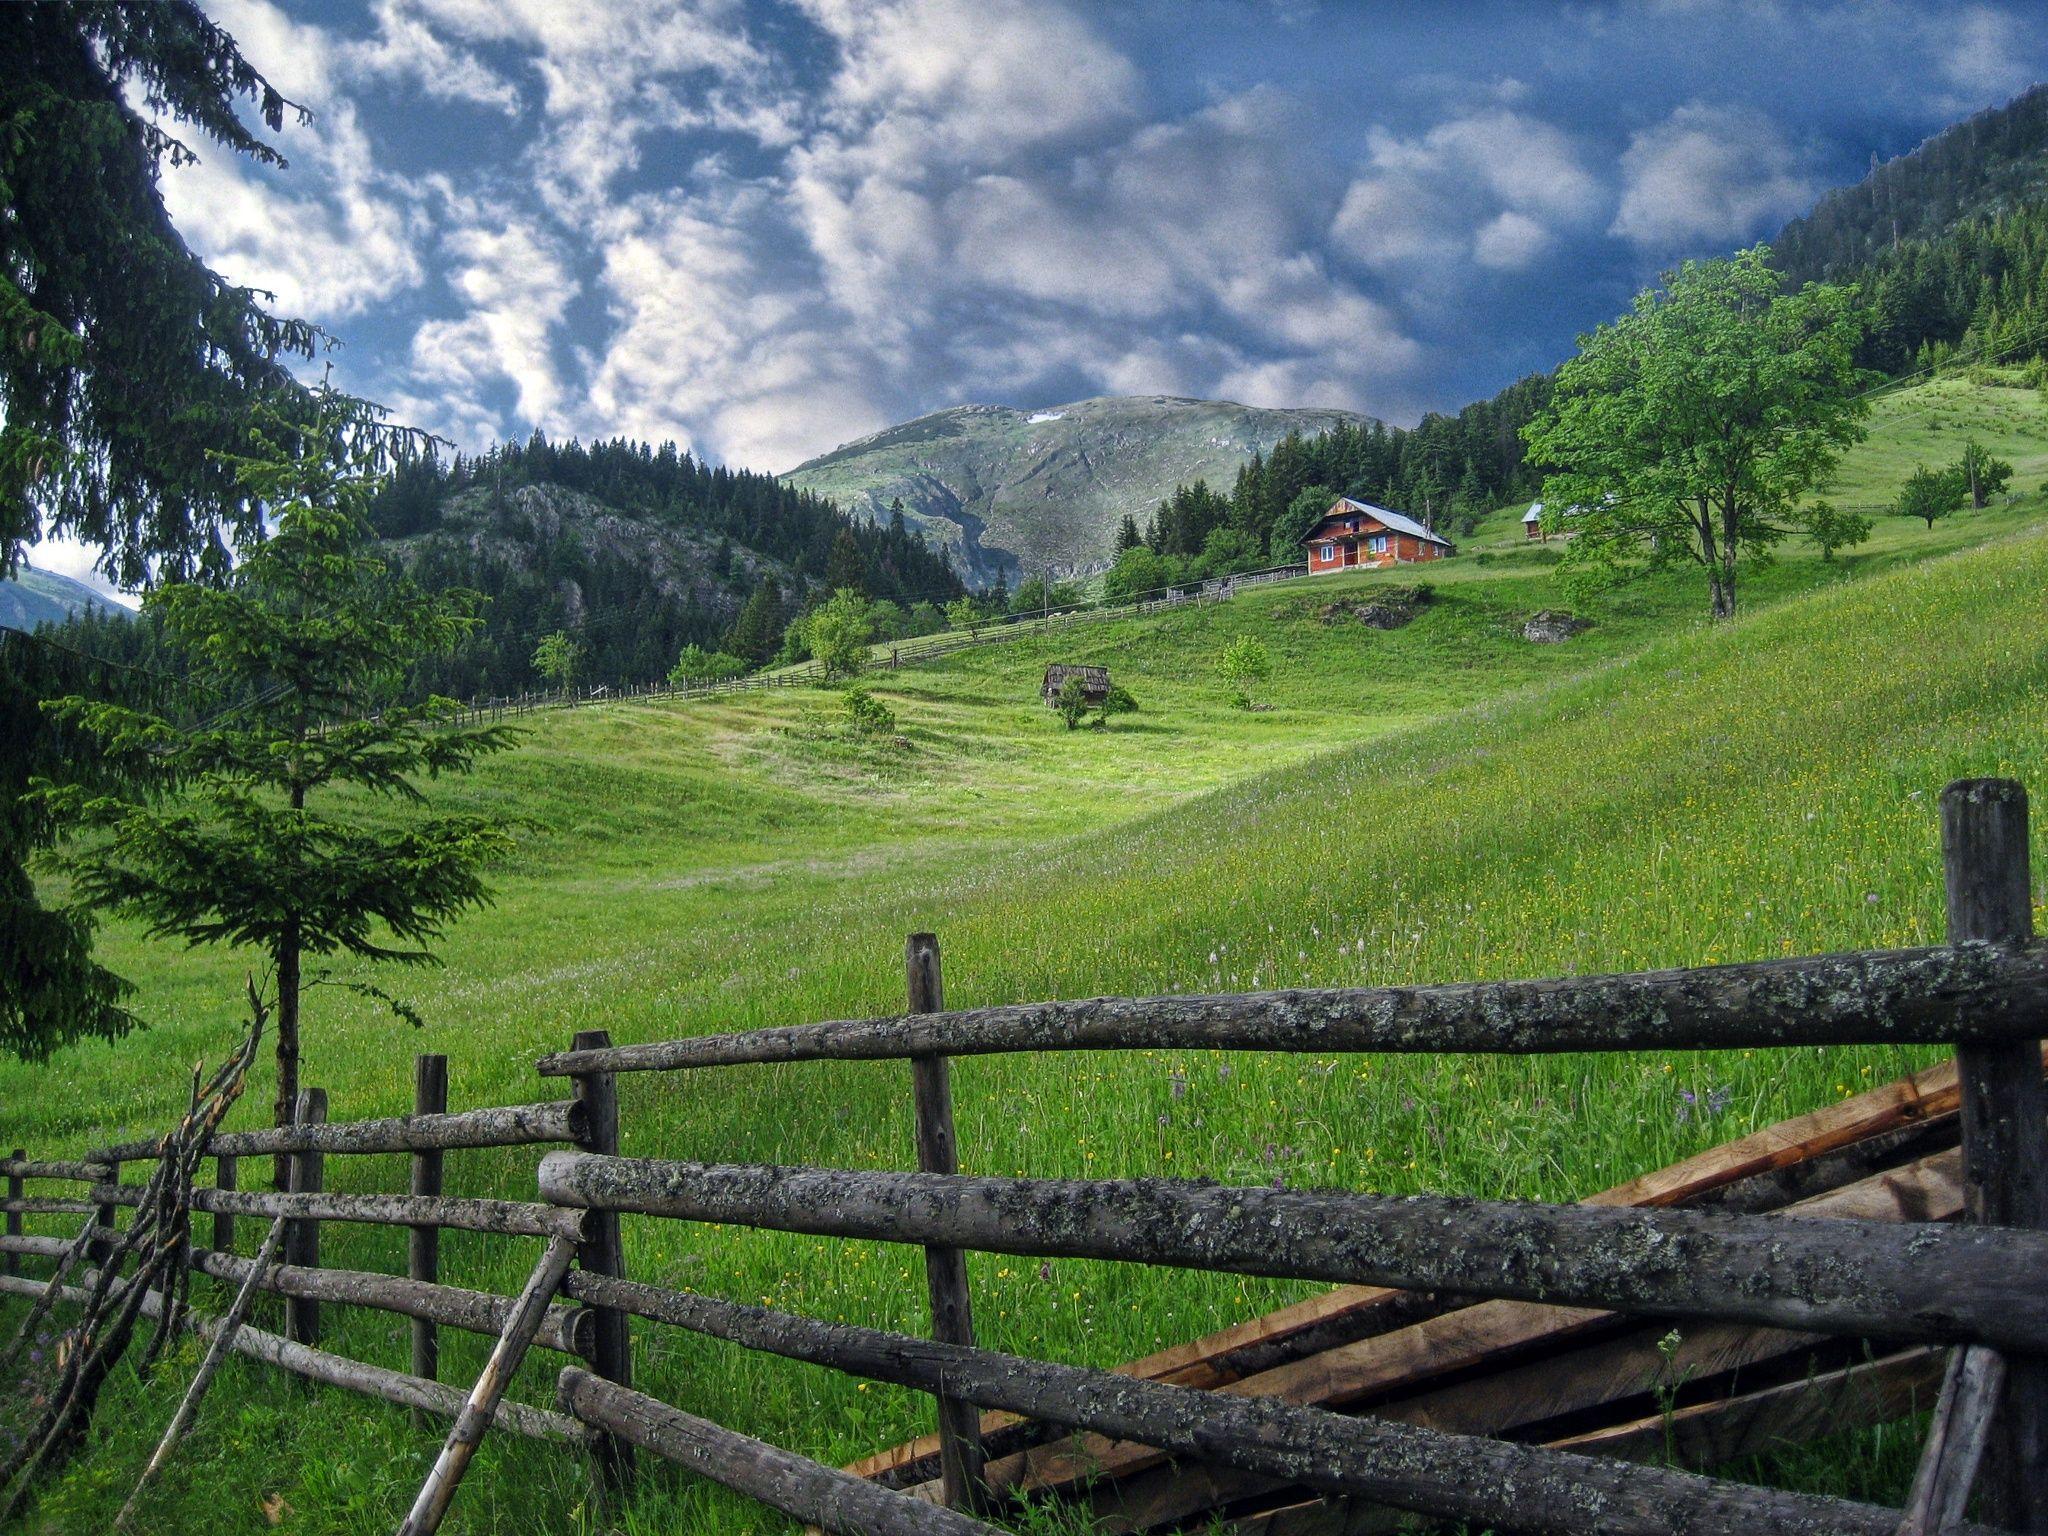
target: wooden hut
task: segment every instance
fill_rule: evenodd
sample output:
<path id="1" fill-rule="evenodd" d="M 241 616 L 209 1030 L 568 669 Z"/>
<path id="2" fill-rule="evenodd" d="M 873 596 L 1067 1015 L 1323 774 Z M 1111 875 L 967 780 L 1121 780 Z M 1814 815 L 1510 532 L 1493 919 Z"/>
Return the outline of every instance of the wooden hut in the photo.
<path id="1" fill-rule="evenodd" d="M 1055 664 L 1047 667 L 1042 686 L 1042 699 L 1048 707 L 1057 707 L 1059 697 L 1069 679 L 1078 679 L 1081 684 L 1085 701 L 1089 707 L 1097 707 L 1105 701 L 1111 689 L 1110 669 L 1102 666 Z"/>

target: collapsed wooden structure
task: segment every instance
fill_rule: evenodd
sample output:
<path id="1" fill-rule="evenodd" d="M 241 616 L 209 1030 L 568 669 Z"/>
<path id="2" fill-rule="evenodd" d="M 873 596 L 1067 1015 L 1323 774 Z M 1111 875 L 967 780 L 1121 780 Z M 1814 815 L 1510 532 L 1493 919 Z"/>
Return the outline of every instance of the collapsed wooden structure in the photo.
<path id="1" fill-rule="evenodd" d="M 1942 796 L 1950 946 L 1558 981 L 1049 1003 L 946 1012 L 934 939 L 912 936 L 904 1015 L 619 1048 L 592 1036 L 537 1066 L 576 1085 L 568 1101 L 448 1116 L 426 1100 L 418 1117 L 220 1135 L 220 1185 L 189 1196 L 218 1226 L 194 1268 L 293 1298 L 288 1338 L 242 1328 L 232 1347 L 289 1369 L 446 1416 L 455 1425 L 403 1531 L 432 1532 L 489 1425 L 596 1448 L 617 1476 L 639 1446 L 829 1531 L 964 1535 L 1022 1488 L 1084 1498 L 1107 1530 L 1169 1529 L 1214 1515 L 1259 1536 L 1350 1536 L 1390 1528 L 1400 1511 L 1518 1531 L 1669 1533 L 2048 1531 L 2048 1112 L 2041 1043 L 2048 1030 L 2048 947 L 2032 940 L 2025 796 L 2014 783 L 1967 780 Z M 1121 1180 L 972 1179 L 956 1172 L 949 1058 L 1000 1051 L 1194 1047 L 1278 1051 L 1554 1051 L 1753 1048 L 1862 1042 L 1955 1045 L 1955 1061 L 1644 1177 L 1575 1206 Z M 894 1058 L 911 1063 L 919 1171 L 902 1174 L 620 1158 L 614 1074 L 776 1061 Z M 1326 1295 L 1115 1371 L 1031 1361 L 976 1346 L 963 1251 L 1098 1258 L 1337 1282 Z M 825 1468 L 632 1390 L 629 1316 L 932 1393 L 939 1432 L 850 1469 Z M 925 1248 L 934 1337 L 919 1339 L 663 1288 L 625 1277 L 621 1215 L 904 1242 Z M 1839 1428 L 1900 1417 L 1932 1403 L 1935 1415 L 1907 1510 L 1731 1483 L 1689 1469 Z M 320 1268 L 317 1224 L 336 1219 L 543 1238 L 545 1249 L 516 1299 L 443 1286 L 418 1243 L 405 1279 Z M 498 1338 L 469 1393 L 433 1381 L 432 1350 L 417 1342 L 411 1375 L 344 1360 L 316 1347 L 320 1304 L 372 1305 Z M 127 1145 L 70 1164 L 9 1159 L 7 1257 L 63 1258 L 77 1240 L 21 1234 L 23 1213 L 84 1214 L 88 1239 L 139 1197 L 117 1168 L 149 1153 Z M 452 1200 L 439 1194 L 439 1156 L 449 1148 L 540 1146 L 539 1202 Z M 414 1192 L 404 1196 L 326 1194 L 319 1160 L 333 1152 L 411 1152 Z M 506 1400 L 509 1374 L 530 1346 L 584 1358 L 561 1373 L 554 1411 Z M 218 1225 L 244 1213 L 290 1221 L 284 1265 L 239 1259 Z M 235 1191 L 234 1158 L 291 1156 L 291 1193 Z M 32 1177 L 86 1182 L 80 1200 L 25 1195 Z M 37 1294 L 46 1284 L 9 1274 L 0 1291 Z M 1974 1484 L 1982 1526 L 1963 1518 Z"/>

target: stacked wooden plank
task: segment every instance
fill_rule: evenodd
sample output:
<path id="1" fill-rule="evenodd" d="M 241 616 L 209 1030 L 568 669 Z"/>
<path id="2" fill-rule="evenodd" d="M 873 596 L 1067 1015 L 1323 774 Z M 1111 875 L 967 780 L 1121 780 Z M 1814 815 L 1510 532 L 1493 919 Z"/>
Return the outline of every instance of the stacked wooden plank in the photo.
<path id="1" fill-rule="evenodd" d="M 1133 1377 L 1632 1459 L 1666 1459 L 1700 1468 L 1931 1407 L 1948 1352 L 1878 1340 L 1830 1340 L 1792 1330 L 1725 1323 L 1672 1324 L 1600 1311 L 1504 1300 L 1478 1301 L 1351 1285 L 1118 1368 Z M 1950 1220 L 1962 1210 L 1957 1071 L 1951 1062 L 1738 1139 L 1589 1198 L 1587 1205 L 1697 1208 L 1861 1220 Z M 1400 1517 L 1223 1468 L 1177 1463 L 1149 1446 L 1069 1434 L 993 1412 L 982 1417 L 989 1483 L 998 1490 L 1056 1493 L 1085 1501 L 1106 1530 L 1139 1532 L 1221 1515 L 1257 1536 L 1353 1536 L 1394 1527 Z M 939 1498 L 937 1439 L 928 1437 L 857 1462 L 848 1471 L 935 1501 Z"/>

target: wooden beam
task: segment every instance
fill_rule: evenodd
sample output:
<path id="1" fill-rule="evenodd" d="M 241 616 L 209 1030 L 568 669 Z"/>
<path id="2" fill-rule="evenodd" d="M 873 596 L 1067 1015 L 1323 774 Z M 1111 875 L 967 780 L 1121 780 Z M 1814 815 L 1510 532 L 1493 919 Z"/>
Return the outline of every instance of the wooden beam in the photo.
<path id="1" fill-rule="evenodd" d="M 415 1055 L 415 1120 L 445 1115 L 448 1107 L 448 1062 L 445 1054 L 421 1053 Z M 439 1278 L 439 1227 L 424 1223 L 407 1229 L 407 1277 L 420 1284 L 435 1284 Z M 415 1315 L 410 1328 L 411 1373 L 427 1380 L 439 1379 L 439 1340 L 437 1320 Z M 443 1150 L 422 1148 L 411 1151 L 408 1192 L 414 1197 L 437 1198 L 443 1194 Z"/>
<path id="2" fill-rule="evenodd" d="M 1878 951 L 1605 976 L 1361 989 L 1308 989 L 1238 994 L 1093 999 L 1008 1005 L 948 1013 L 827 1022 L 548 1056 L 536 1065 L 542 1075 L 702 1068 L 752 1063 L 1112 1049 L 1232 1049 L 1330 1054 L 1358 1052 L 1527 1054 L 1586 1051 L 1759 1048 L 1840 1044 L 1938 1044 L 2037 1040 L 2048 1033 L 2048 946 L 1965 947 Z"/>
<path id="3" fill-rule="evenodd" d="M 1833 1175 L 1830 1187 L 1869 1176 L 1889 1138 L 1910 1136 L 1954 1122 L 1959 1094 L 1954 1061 L 1949 1059 L 1907 1077 L 1764 1128 L 1587 1198 L 1585 1204 L 1668 1207 L 1715 1197 L 1749 1211 L 1777 1208 L 1807 1189 L 1795 1171 L 1826 1163 L 1815 1175 Z M 1452 1303 L 1393 1288 L 1344 1286 L 1118 1367 L 1120 1374 L 1213 1389 L 1306 1356 L 1398 1328 L 1451 1308 Z M 846 1470 L 901 1485 L 936 1475 L 937 1437 L 928 1436 L 854 1462 Z M 983 1416 L 982 1431 L 995 1456 L 1022 1449 L 1034 1438 L 1029 1426 L 1009 1414 Z"/>
<path id="4" fill-rule="evenodd" d="M 621 1148 L 620 1112 L 616 1081 L 608 1071 L 591 1071 L 575 1077 L 572 1096 L 583 1112 L 577 1144 L 586 1152 L 616 1156 Z M 615 1309 L 595 1309 L 592 1347 L 586 1358 L 598 1376 L 621 1387 L 630 1387 L 633 1381 L 630 1327 L 628 1315 Z M 583 1271 L 622 1278 L 626 1273 L 621 1225 L 616 1213 L 593 1213 L 588 1220 L 578 1261 Z M 607 1435 L 599 1440 L 598 1456 L 602 1478 L 616 1490 L 630 1480 L 635 1470 L 632 1444 Z M 611 1044 L 607 1030 L 578 1031 L 571 1043 L 586 1051 L 602 1050 Z"/>
<path id="5" fill-rule="evenodd" d="M 455 1388 L 299 1344 L 279 1335 L 244 1326 L 235 1333 L 231 1347 L 238 1353 L 314 1381 L 452 1419 L 461 1411 L 466 1396 Z M 506 1425 L 526 1437 L 588 1446 L 593 1438 L 583 1426 L 565 1415 L 516 1403 L 501 1404 L 500 1416 Z M 44 1282 L 0 1276 L 0 1293 L 34 1297 L 44 1292 Z M 187 1311 L 185 1325 L 204 1339 L 211 1339 L 220 1325 L 217 1320 Z M 160 1315 L 161 1297 L 152 1291 L 143 1298 L 142 1315 L 153 1319 Z M 59 1299 L 75 1305 L 84 1302 L 88 1293 L 83 1287 L 61 1287 Z M 88 1270 L 82 1277 L 89 1285 L 97 1275 Z"/>
<path id="6" fill-rule="evenodd" d="M 1551 1449 L 1574 1449 L 1623 1460 L 1661 1460 L 1671 1451 L 1693 1466 L 1770 1452 L 1816 1440 L 1853 1425 L 1889 1422 L 1908 1415 L 1936 1389 L 1942 1350 L 1916 1349 L 1868 1363 L 1841 1368 L 1762 1390 L 1698 1404 L 1581 1435 L 1545 1441 Z M 1273 1509 L 1239 1516 L 1226 1527 L 1234 1536 L 1393 1536 L 1411 1523 L 1404 1513 L 1360 1499 L 1292 1502 Z"/>
<path id="7" fill-rule="evenodd" d="M 317 1221 L 301 1218 L 289 1220 L 284 1237 L 284 1262 L 304 1272 L 320 1268 L 320 1227 Z M 324 1153 L 307 1147 L 289 1153 L 287 1191 L 289 1195 L 317 1196 L 324 1191 Z M 310 1347 L 319 1343 L 320 1307 L 318 1300 L 301 1294 L 290 1298 L 286 1305 L 286 1333 L 293 1341 Z M 328 1111 L 328 1096 L 324 1088 L 310 1087 L 299 1092 L 290 1129 L 302 1132 L 324 1126 Z"/>
<path id="8" fill-rule="evenodd" d="M 1233 1273 L 1365 1283 L 1672 1316 L 1742 1320 L 1830 1333 L 1940 1342 L 1966 1340 L 2024 1348 L 2048 1348 L 2048 1316 L 2035 1303 L 2048 1281 L 2048 1234 L 1994 1228 L 1811 1222 L 1779 1217 L 1211 1186 L 1164 1180 L 1036 1180 L 619 1159 L 557 1151 L 542 1160 L 538 1177 L 544 1197 L 556 1203 L 829 1236 L 955 1246 L 1002 1253 L 1121 1260 Z"/>
<path id="9" fill-rule="evenodd" d="M 1630 1321 L 1613 1313 L 1509 1301 L 1489 1301 L 1430 1316 L 1413 1324 L 1255 1373 L 1217 1390 L 1330 1408 L 1384 1402 L 1391 1393 L 1412 1393 L 1484 1368 L 1538 1355 L 1554 1362 L 1558 1350 L 1613 1335 Z M 1803 1202 L 1793 1210 L 1801 1216 L 1842 1220 L 1897 1221 L 1909 1214 L 1923 1220 L 1948 1220 L 1960 1211 L 1959 1155 L 1952 1151 Z M 1131 1476 L 1166 1459 L 1154 1446 L 1084 1437 L 1075 1445 L 1055 1445 L 991 1464 L 989 1478 L 997 1485 L 1055 1489 L 1089 1477 L 1101 1479 Z M 1463 1428 L 1491 1432 L 1508 1424 L 1466 1423 Z"/>
<path id="10" fill-rule="evenodd" d="M 422 1114 L 327 1124 L 291 1126 L 215 1135 L 208 1147 L 214 1155 L 250 1156 L 313 1151 L 340 1155 L 451 1150 L 579 1141 L 582 1113 L 573 1101 L 554 1101 L 529 1105 L 486 1108 L 454 1114 Z M 151 1160 L 161 1154 L 160 1142 L 132 1142 L 109 1150 L 104 1156 L 127 1160 Z"/>
<path id="11" fill-rule="evenodd" d="M 259 1287 L 269 1293 L 374 1309 L 469 1332 L 493 1336 L 502 1333 L 514 1306 L 513 1297 L 375 1272 L 325 1268 L 307 1269 L 274 1264 L 263 1274 Z M 589 1352 L 593 1334 L 593 1319 L 585 1309 L 557 1306 L 548 1310 L 534 1341 L 545 1348 L 582 1357 Z M 202 1249 L 191 1253 L 192 1268 L 227 1281 L 245 1283 L 253 1268 L 252 1261 Z"/>
<path id="12" fill-rule="evenodd" d="M 1358 1494 L 1438 1518 L 1511 1529 L 1610 1536 L 1893 1536 L 1898 1512 L 1839 1500 L 1753 1488 L 1657 1467 L 1640 1467 L 1229 1394 L 1204 1392 L 847 1325 L 830 1324 L 713 1298 L 583 1275 L 573 1291 L 758 1349 L 928 1391 L 946 1390 L 978 1403 L 1150 1445 L 1332 1494 Z"/>
<path id="13" fill-rule="evenodd" d="M 1987 1450 L 2007 1375 L 2006 1362 L 1996 1352 L 1976 1345 L 1952 1352 L 1897 1536 L 1941 1536 L 1962 1521 L 1977 1473 Z"/>

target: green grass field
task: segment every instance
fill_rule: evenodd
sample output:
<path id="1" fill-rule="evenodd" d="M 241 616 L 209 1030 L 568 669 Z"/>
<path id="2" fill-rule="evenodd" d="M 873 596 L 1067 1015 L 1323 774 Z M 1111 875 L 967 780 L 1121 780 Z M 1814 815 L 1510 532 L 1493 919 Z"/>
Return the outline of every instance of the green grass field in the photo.
<path id="1" fill-rule="evenodd" d="M 1935 793 L 1958 774 L 2011 774 L 2047 792 L 2048 421 L 2032 393 L 1943 383 L 1880 401 L 1879 433 L 1845 467 L 1845 504 L 1958 445 L 1966 426 L 2020 464 L 2021 500 L 1927 529 L 1887 517 L 1868 547 L 1827 565 L 1796 549 L 1748 582 L 1737 622 L 1707 627 L 1703 583 L 1678 572 L 1612 596 L 1568 644 L 1528 645 L 1519 621 L 1562 602 L 1552 550 L 1524 548 L 1510 508 L 1430 578 L 1437 598 L 1409 627 L 1382 633 L 1317 611 L 1388 576 L 1327 577 L 1248 592 L 1227 604 L 1098 623 L 869 680 L 899 718 L 900 738 L 849 739 L 837 695 L 797 691 L 536 715 L 523 746 L 448 794 L 531 822 L 494 907 L 453 931 L 438 970 L 391 977 L 429 1020 L 420 1034 L 334 987 L 308 998 L 307 1080 L 330 1087 L 336 1118 L 406 1110 L 413 1051 L 447 1052 L 455 1108 L 553 1096 L 530 1063 L 586 1027 L 629 1041 L 892 1011 L 902 1004 L 902 936 L 938 931 L 952 1006 L 1059 996 L 1446 980 L 1637 968 L 1937 940 L 1942 932 Z M 965 1169 L 1048 1176 L 1184 1173 L 1230 1181 L 1571 1198 L 1919 1065 L 1925 1054 L 1870 1050 L 1706 1057 L 1317 1059 L 1138 1053 L 961 1061 L 954 1079 Z M 234 1363 L 143 1530 L 258 1530 L 265 1497 L 282 1496 L 294 1532 L 390 1529 L 439 1443 L 401 1413 Z M 247 956 L 155 946 L 114 925 L 104 951 L 139 986 L 147 1035 L 68 1052 L 47 1070 L 0 1065 L 0 1142 L 59 1155 L 162 1124 L 191 1061 L 228 1045 Z M 912 1161 L 907 1069 L 885 1064 L 785 1067 L 621 1081 L 628 1154 L 901 1168 Z M 979 1332 L 994 1347 L 1107 1364 L 1263 1311 L 1312 1288 L 1121 1266 L 971 1258 Z M 921 1330 L 923 1285 L 912 1250 L 628 1220 L 628 1267 L 637 1276 L 832 1318 Z M 638 1334 L 640 1383 L 681 1406 L 827 1459 L 848 1459 L 929 1427 L 924 1399 L 650 1328 Z M 450 1530 L 770 1533 L 785 1527 L 755 1507 L 657 1470 L 624 1510 L 599 1511 L 586 1470 L 564 1453 L 493 1442 L 460 1497 Z M 52 1487 L 24 1529 L 75 1531 L 110 1519 L 172 1407 L 183 1370 L 121 1386 L 94 1448 Z M 1066 732 L 1035 695 L 1049 660 L 1106 662 L 1144 707 L 1106 731 Z M 1770 1469 L 1811 1487 L 1896 1499 L 1909 1472 L 1895 1437 L 1863 1437 Z M 527 1244 L 447 1236 L 445 1278 L 509 1291 L 533 1260 Z M 1243 632 L 1266 639 L 1276 663 L 1257 713 L 1232 708 L 1213 658 Z M 449 1192 L 532 1197 L 530 1153 L 451 1155 Z M 404 1320 L 329 1309 L 334 1346 L 403 1366 Z M 328 1262 L 388 1269 L 403 1263 L 402 1233 L 332 1228 Z M 329 1160 L 331 1188 L 402 1188 L 400 1159 Z M 473 1375 L 487 1343 L 443 1333 L 447 1379 Z M 1682 1090 L 1727 1089 L 1718 1119 L 1678 1114 Z M 519 1395 L 545 1402 L 551 1368 L 529 1365 Z"/>

